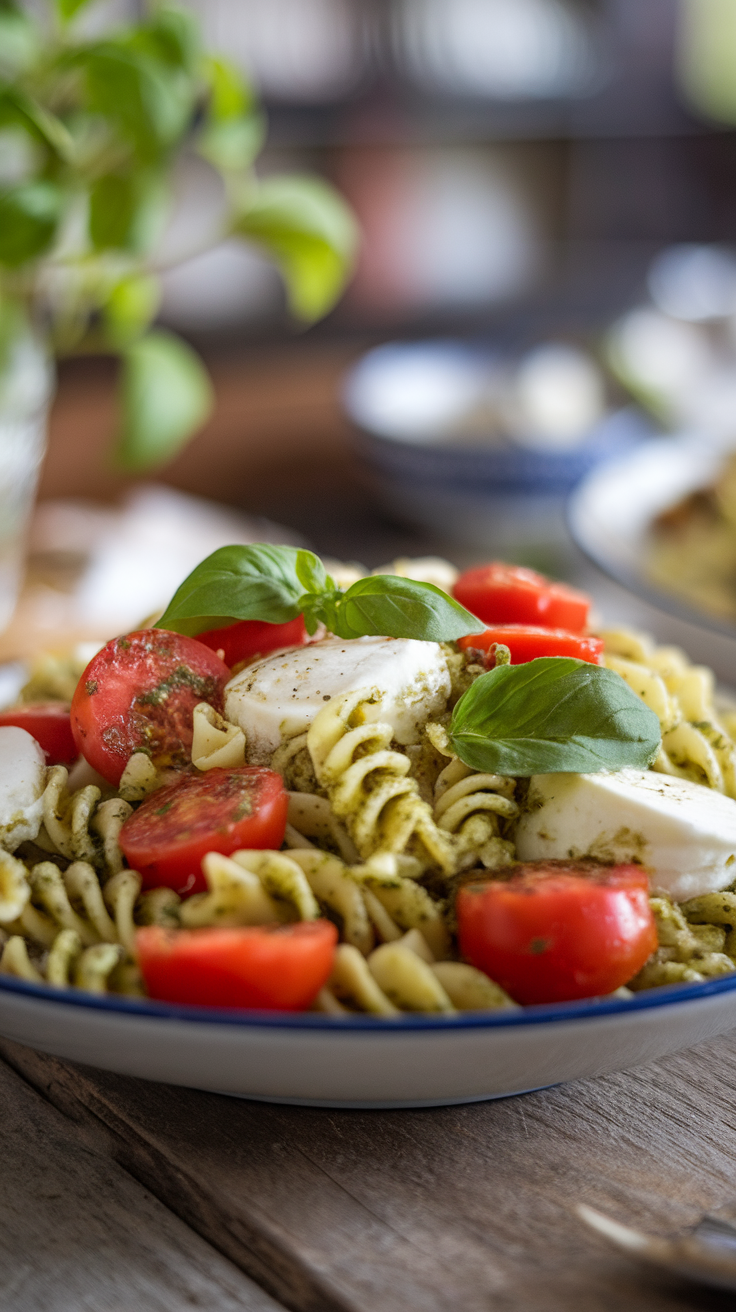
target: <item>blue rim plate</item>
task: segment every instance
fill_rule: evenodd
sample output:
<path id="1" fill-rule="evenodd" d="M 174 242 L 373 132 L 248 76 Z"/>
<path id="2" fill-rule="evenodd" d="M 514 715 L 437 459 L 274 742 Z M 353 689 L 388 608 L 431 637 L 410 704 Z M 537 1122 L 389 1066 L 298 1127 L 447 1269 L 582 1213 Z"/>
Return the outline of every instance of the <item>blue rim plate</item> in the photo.
<path id="1" fill-rule="evenodd" d="M 0 974 L 0 1035 L 61 1057 L 118 1073 L 262 1100 L 332 1107 L 428 1107 L 513 1095 L 569 1080 L 624 1069 L 736 1028 L 736 974 L 696 983 L 669 986 L 637 994 L 629 1000 L 612 997 L 524 1008 L 517 1011 L 477 1012 L 449 1016 L 407 1015 L 394 1019 L 365 1016 L 335 1017 L 322 1014 L 213 1009 L 56 989 Z"/>
<path id="2" fill-rule="evenodd" d="M 380 1031 L 433 1030 L 511 1027 L 584 1019 L 593 1020 L 601 1016 L 644 1010 L 713 995 L 736 991 L 736 972 L 701 982 L 664 986 L 640 992 L 629 999 L 611 997 L 583 999 L 572 1002 L 526 1006 L 518 1010 L 458 1013 L 453 1015 L 406 1014 L 394 1019 L 368 1015 L 335 1016 L 312 1012 L 277 1012 L 261 1009 L 233 1009 L 191 1006 L 108 994 L 96 995 L 77 989 L 64 990 L 36 984 L 6 975 L 0 977 L 0 990 L 75 1006 L 151 1019 L 173 1019 L 207 1024 L 326 1030 Z"/>
<path id="3" fill-rule="evenodd" d="M 9 977 L 0 978 L 0 1035 L 61 1057 L 123 1074 L 261 1100 L 332 1107 L 400 1108 L 445 1105 L 513 1095 L 575 1079 L 625 1069 L 736 1028 L 736 975 L 653 990 L 628 999 L 611 998 L 526 1008 L 517 1012 L 467 1013 L 452 1017 L 415 1015 L 392 1019 L 218 1010 L 51 989 Z"/>

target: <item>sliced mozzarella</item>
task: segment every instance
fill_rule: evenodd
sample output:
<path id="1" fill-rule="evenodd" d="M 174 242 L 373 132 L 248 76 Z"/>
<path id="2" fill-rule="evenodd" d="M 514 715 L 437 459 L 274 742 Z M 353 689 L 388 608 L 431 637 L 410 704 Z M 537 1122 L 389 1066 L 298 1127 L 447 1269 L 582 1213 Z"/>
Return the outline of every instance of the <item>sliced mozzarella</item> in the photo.
<path id="1" fill-rule="evenodd" d="M 680 901 L 728 886 L 736 877 L 736 801 L 699 784 L 650 771 L 627 770 L 608 774 L 547 774 L 532 777 L 525 809 L 515 833 L 517 855 L 521 861 L 588 857 L 619 863 L 635 860 L 652 870 L 652 886 Z"/>
<path id="2" fill-rule="evenodd" d="M 39 832 L 42 818 L 42 795 L 45 785 L 46 769 L 44 752 L 34 738 L 25 730 L 15 726 L 2 726 L 0 730 L 0 846 L 11 852 L 23 841 L 36 838 Z"/>
<path id="3" fill-rule="evenodd" d="M 444 709 L 451 686 L 446 659 L 438 643 L 377 637 L 349 640 L 331 639 L 274 655 L 244 669 L 226 686 L 225 715 L 245 731 L 248 761 L 266 764 L 279 743 L 306 730 L 326 703 L 335 696 L 364 687 L 380 691 L 382 702 L 368 709 L 367 718 L 390 723 L 399 742 L 405 744 L 418 741 L 418 729 L 428 718 Z"/>

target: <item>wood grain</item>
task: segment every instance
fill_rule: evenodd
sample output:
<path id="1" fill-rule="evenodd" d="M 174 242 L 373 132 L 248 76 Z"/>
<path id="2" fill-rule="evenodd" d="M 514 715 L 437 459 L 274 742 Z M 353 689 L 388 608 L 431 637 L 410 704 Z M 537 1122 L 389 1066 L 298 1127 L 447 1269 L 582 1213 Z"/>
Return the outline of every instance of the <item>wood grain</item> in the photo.
<path id="1" fill-rule="evenodd" d="M 83 1132 L 0 1062 L 0 1306 L 4 1312 L 102 1312 L 188 1312 L 197 1307 L 212 1312 L 279 1312 L 274 1301 L 166 1208 L 108 1155 L 102 1155 Z"/>
<path id="2" fill-rule="evenodd" d="M 296 1312 L 408 1312 L 572 1312 L 664 1312 L 732 1308 L 734 1299 L 646 1272 L 608 1248 L 579 1222 L 573 1207 L 583 1201 L 650 1230 L 664 1232 L 695 1222 L 700 1212 L 736 1197 L 736 1041 L 721 1039 L 639 1070 L 492 1103 L 412 1112 L 323 1111 L 259 1104 L 152 1084 L 71 1066 L 3 1041 L 0 1052 L 53 1102 L 98 1136 L 101 1146 L 201 1234 Z"/>

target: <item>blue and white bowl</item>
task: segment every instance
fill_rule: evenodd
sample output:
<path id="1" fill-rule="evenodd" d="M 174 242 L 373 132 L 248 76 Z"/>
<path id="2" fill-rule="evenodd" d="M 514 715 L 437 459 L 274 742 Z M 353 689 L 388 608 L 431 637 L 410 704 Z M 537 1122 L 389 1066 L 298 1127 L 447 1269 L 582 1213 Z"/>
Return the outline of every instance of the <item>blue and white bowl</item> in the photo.
<path id="1" fill-rule="evenodd" d="M 334 1107 L 422 1107 L 491 1099 L 631 1067 L 728 1031 L 736 1026 L 736 974 L 700 983 L 650 990 L 628 999 L 610 998 L 505 1011 L 468 1013 L 455 1016 L 404 1016 L 396 1019 L 214 1010 L 55 990 L 0 976 L 0 1035 L 59 1056 L 119 1073 L 261 1100 Z"/>
<path id="2" fill-rule="evenodd" d="M 463 413 L 483 408 L 483 393 L 492 374 L 504 366 L 500 356 L 487 348 L 448 341 L 421 343 L 389 344 L 368 352 L 349 373 L 344 392 L 345 407 L 357 430 L 356 445 L 383 502 L 397 517 L 468 545 L 503 550 L 537 539 L 565 537 L 564 502 L 570 491 L 593 469 L 633 448 L 651 430 L 639 411 L 631 408 L 607 414 L 578 445 L 555 450 L 527 435 L 523 444 L 506 439 L 485 441 L 477 426 L 470 441 L 457 430 Z"/>

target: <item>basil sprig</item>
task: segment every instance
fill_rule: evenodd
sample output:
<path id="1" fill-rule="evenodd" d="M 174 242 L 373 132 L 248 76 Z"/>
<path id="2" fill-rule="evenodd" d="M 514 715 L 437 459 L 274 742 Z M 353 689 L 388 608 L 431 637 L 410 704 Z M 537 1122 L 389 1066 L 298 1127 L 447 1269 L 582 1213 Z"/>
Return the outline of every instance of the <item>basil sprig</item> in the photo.
<path id="1" fill-rule="evenodd" d="M 338 588 L 313 552 L 280 545 L 253 544 L 220 548 L 198 565 L 177 591 L 157 626 L 191 635 L 247 618 L 281 625 L 303 612 L 308 631 L 313 634 L 320 622 L 339 638 L 348 639 L 371 635 L 446 642 L 484 631 L 484 624 L 436 586 L 393 575 L 381 575 L 360 579 L 345 591 Z"/>
<path id="2" fill-rule="evenodd" d="M 456 704 L 451 721 L 450 743 L 462 761 L 477 770 L 514 776 L 559 772 L 589 773 L 619 770 L 626 767 L 648 768 L 658 751 L 661 735 L 658 717 L 645 705 L 616 672 L 572 658 L 547 657 L 519 665 L 500 665 L 477 679 Z"/>

